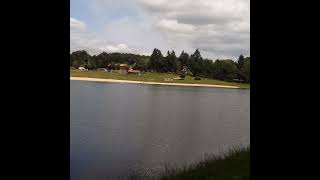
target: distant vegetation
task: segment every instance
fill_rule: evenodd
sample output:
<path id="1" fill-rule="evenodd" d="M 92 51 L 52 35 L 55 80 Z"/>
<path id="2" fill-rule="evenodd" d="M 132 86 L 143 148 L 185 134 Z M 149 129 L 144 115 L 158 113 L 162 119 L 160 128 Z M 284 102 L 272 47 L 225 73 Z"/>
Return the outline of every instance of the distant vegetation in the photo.
<path id="1" fill-rule="evenodd" d="M 187 67 L 188 73 L 195 77 L 215 79 L 226 81 L 242 81 L 250 84 L 250 57 L 245 57 L 241 54 L 237 61 L 228 59 L 222 60 L 216 59 L 218 60 L 213 61 L 209 59 L 203 59 L 198 48 L 194 53 L 189 56 L 189 54 L 183 51 L 178 58 L 174 51 L 168 52 L 166 58 L 162 55 L 161 51 L 155 48 L 151 56 L 147 56 L 124 53 L 108 53 L 104 52 L 98 55 L 94 55 L 92 56 L 85 51 L 76 51 L 70 54 L 70 66 L 77 68 L 83 66 L 90 70 L 94 70 L 98 68 L 119 69 L 119 63 L 125 63 L 131 65 L 135 69 L 145 71 L 167 73 L 175 73 L 180 74 L 180 72 L 183 67 Z"/>
<path id="2" fill-rule="evenodd" d="M 207 158 L 197 163 L 186 166 L 182 168 L 165 168 L 164 172 L 160 173 L 159 177 L 155 178 L 150 178 L 146 175 L 140 174 L 132 175 L 129 179 L 141 180 L 139 179 L 147 180 L 151 179 L 168 180 L 250 180 L 250 147 L 246 148 L 236 148 L 231 150 L 224 155 L 207 157 Z"/>

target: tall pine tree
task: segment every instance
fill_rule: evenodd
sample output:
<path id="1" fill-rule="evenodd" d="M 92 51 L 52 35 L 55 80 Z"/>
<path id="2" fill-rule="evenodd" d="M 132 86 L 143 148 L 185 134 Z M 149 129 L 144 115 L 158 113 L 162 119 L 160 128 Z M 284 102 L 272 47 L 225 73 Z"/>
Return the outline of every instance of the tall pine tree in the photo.
<path id="1" fill-rule="evenodd" d="M 241 54 L 238 59 L 237 64 L 238 69 L 241 69 L 243 67 L 245 58 L 243 58 L 245 57 Z"/>
<path id="2" fill-rule="evenodd" d="M 170 72 L 176 72 L 178 69 L 178 65 L 177 58 L 174 51 L 169 52 L 168 50 L 166 60 L 166 70 Z"/>
<path id="3" fill-rule="evenodd" d="M 153 51 L 153 52 L 150 58 L 149 65 L 149 69 L 160 72 L 163 72 L 164 70 L 163 65 L 164 67 L 164 63 L 163 56 L 160 50 L 159 50 L 155 48 Z"/>
<path id="4" fill-rule="evenodd" d="M 191 70 L 194 76 L 196 76 L 200 74 L 201 74 L 201 73 L 203 62 L 202 62 L 203 60 L 199 50 L 197 48 L 196 51 L 190 56 L 191 64 Z"/>

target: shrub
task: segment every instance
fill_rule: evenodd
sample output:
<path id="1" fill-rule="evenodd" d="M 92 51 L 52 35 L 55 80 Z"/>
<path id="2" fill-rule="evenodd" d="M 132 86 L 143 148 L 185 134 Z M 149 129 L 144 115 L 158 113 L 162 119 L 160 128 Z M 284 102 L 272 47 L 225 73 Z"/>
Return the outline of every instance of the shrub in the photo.
<path id="1" fill-rule="evenodd" d="M 201 78 L 199 77 L 195 77 L 194 80 L 201 80 Z"/>
<path id="2" fill-rule="evenodd" d="M 180 78 L 185 78 L 185 76 L 186 75 L 182 74 L 181 73 Z"/>

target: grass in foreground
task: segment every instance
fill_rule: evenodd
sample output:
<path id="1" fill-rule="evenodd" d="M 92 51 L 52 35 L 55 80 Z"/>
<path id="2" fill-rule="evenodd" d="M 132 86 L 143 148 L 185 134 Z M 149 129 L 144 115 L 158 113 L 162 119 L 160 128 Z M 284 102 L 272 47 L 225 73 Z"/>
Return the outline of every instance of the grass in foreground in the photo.
<path id="1" fill-rule="evenodd" d="M 239 148 L 230 150 L 229 152 L 221 156 L 213 156 L 209 157 L 204 160 L 192 165 L 187 166 L 183 168 L 175 168 L 177 169 L 172 168 L 168 168 L 161 174 L 159 178 L 152 178 L 151 179 L 170 180 L 250 180 L 250 147 L 247 148 Z M 150 179 L 146 177 L 140 178 L 142 177 L 137 176 L 130 179 Z"/>
<path id="2" fill-rule="evenodd" d="M 92 71 L 88 71 L 70 70 L 70 76 L 73 77 L 82 77 L 95 78 L 110 79 L 127 80 L 136 81 L 151 82 L 172 83 L 178 83 L 197 84 L 201 84 L 218 85 L 222 85 L 237 86 L 241 88 L 250 88 L 250 84 L 239 83 L 233 82 L 228 82 L 217 80 L 205 78 L 201 78 L 201 80 L 194 80 L 194 77 L 188 76 L 183 80 L 172 80 L 168 81 L 168 79 L 172 79 L 178 77 L 178 75 L 169 73 L 148 73 L 140 75 L 130 74 L 121 74 L 117 72 L 109 73 L 111 72 Z"/>

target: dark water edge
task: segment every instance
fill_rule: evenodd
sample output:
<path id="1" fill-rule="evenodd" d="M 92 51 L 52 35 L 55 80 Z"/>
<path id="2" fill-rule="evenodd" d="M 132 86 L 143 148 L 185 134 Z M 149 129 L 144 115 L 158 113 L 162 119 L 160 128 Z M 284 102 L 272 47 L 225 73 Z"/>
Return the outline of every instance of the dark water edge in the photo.
<path id="1" fill-rule="evenodd" d="M 115 179 L 132 180 L 193 180 L 197 179 L 201 180 L 206 179 L 211 180 L 239 180 L 250 179 L 250 147 L 237 147 L 231 149 L 224 153 L 219 155 L 208 155 L 204 158 L 195 163 L 187 164 L 184 167 L 166 166 L 160 171 L 156 172 L 149 172 L 143 171 L 135 172 L 128 176 L 119 177 Z"/>
<path id="2" fill-rule="evenodd" d="M 195 87 L 174 87 L 151 85 L 143 85 L 70 81 L 71 89 L 71 113 L 70 132 L 71 162 L 70 167 L 71 173 L 70 180 L 105 179 L 130 179 L 130 175 L 144 174 L 148 180 L 165 169 L 182 167 L 189 163 L 193 164 L 209 154 L 216 154 L 220 152 L 226 152 L 230 147 L 250 144 L 250 105 L 249 100 L 250 90 Z"/>

